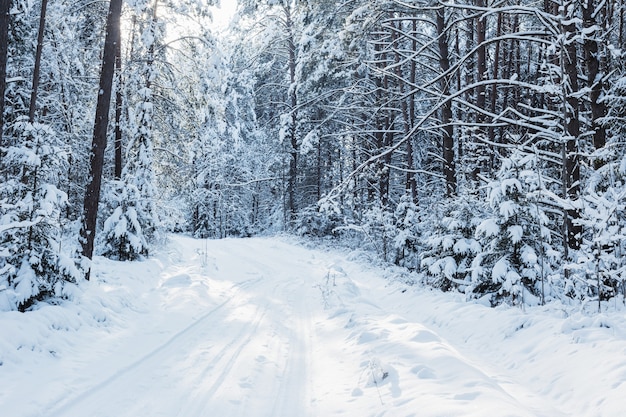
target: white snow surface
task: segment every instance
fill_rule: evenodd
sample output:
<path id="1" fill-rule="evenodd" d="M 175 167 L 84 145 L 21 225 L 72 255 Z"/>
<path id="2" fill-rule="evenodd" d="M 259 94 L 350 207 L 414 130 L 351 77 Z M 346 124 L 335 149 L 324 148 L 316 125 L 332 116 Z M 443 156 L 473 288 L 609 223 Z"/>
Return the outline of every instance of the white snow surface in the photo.
<path id="1" fill-rule="evenodd" d="M 28 313 L 0 312 L 0 415 L 14 417 L 193 417 L 222 416 L 227 417 L 442 416 L 624 416 L 626 392 L 626 321 L 623 307 L 599 315 L 556 304 L 524 310 L 514 307 L 491 308 L 462 300 L 460 296 L 406 285 L 394 277 L 395 271 L 374 266 L 357 252 L 306 248 L 284 237 L 207 241 L 172 235 L 169 244 L 151 259 L 128 264 L 96 257 L 91 281 L 80 285 L 72 301 L 58 306 L 44 305 Z"/>

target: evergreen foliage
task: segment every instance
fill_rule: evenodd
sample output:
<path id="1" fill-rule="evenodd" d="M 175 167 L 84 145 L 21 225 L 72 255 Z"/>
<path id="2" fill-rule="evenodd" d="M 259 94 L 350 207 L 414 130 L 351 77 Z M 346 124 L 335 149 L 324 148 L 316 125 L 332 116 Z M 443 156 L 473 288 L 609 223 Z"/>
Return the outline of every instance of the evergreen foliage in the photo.
<path id="1" fill-rule="evenodd" d="M 0 233 L 1 245 L 0 268 L 0 290 L 3 294 L 0 308 L 25 310 L 37 300 L 63 297 L 67 295 L 67 286 L 80 280 L 80 273 L 72 260 L 62 249 L 63 211 L 67 203 L 67 196 L 57 188 L 54 182 L 64 164 L 65 155 L 58 145 L 58 137 L 50 127 L 35 123 L 19 122 L 14 125 L 14 142 L 7 148 L 2 160 L 3 175 L 6 179 L 0 187 Z"/>
<path id="2" fill-rule="evenodd" d="M 121 181 L 111 181 L 105 190 L 102 200 L 106 202 L 102 212 L 107 213 L 101 233 L 101 239 L 102 255 L 112 259 L 121 261 L 136 260 L 149 254 L 149 243 L 145 231 L 145 225 L 151 222 L 151 218 L 145 219 L 149 214 L 141 204 L 143 200 L 141 191 L 134 184 Z"/>
<path id="3" fill-rule="evenodd" d="M 496 177 L 488 186 L 488 194 L 490 210 L 487 217 L 476 228 L 475 236 L 482 249 L 472 261 L 471 291 L 481 295 L 487 294 L 492 296 L 492 301 L 495 305 L 502 299 L 521 304 L 536 304 L 545 298 L 546 284 L 547 277 L 552 273 L 553 263 L 558 257 L 558 253 L 552 248 L 548 217 L 538 202 L 541 196 L 542 188 L 541 178 L 538 174 L 535 155 L 516 152 L 504 161 Z"/>
<path id="4" fill-rule="evenodd" d="M 466 195 L 430 214 L 428 220 L 434 225 L 428 228 L 429 232 L 423 238 L 424 252 L 422 253 L 421 264 L 422 269 L 426 275 L 426 280 L 428 284 L 446 291 L 456 289 L 462 292 L 473 292 L 472 277 L 472 264 L 475 257 L 483 251 L 480 242 L 475 238 L 476 228 L 485 216 L 486 207 L 482 204 Z"/>

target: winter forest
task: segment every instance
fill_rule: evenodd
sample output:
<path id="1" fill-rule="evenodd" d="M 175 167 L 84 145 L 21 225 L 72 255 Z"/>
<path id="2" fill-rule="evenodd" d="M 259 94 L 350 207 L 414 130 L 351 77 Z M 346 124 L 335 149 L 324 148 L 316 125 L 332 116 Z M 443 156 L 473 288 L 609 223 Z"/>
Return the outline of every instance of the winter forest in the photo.
<path id="1" fill-rule="evenodd" d="M 412 280 L 494 305 L 537 305 L 559 300 L 568 304 L 626 299 L 626 53 L 626 3 L 622 0 L 241 0 L 228 30 L 218 31 L 211 25 L 210 0 L 110 0 L 1 0 L 0 11 L 0 310 L 27 310 L 37 301 L 71 297 L 73 284 L 89 278 L 90 260 L 95 254 L 122 261 L 144 258 L 172 231 L 202 238 L 246 237 L 284 232 L 366 248 L 384 261 L 405 268 Z"/>

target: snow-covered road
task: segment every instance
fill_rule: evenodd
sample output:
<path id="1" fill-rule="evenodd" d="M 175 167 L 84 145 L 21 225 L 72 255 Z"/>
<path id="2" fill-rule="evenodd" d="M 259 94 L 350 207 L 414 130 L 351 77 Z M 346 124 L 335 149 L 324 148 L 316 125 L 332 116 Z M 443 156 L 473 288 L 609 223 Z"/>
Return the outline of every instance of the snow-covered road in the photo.
<path id="1" fill-rule="evenodd" d="M 11 336 L 17 325 L 26 336 L 13 351 L 11 343 L 0 344 L 0 408 L 2 416 L 109 417 L 224 417 L 437 416 L 618 416 L 626 393 L 626 342 L 614 337 L 601 352 L 592 339 L 602 336 L 602 326 L 568 326 L 568 319 L 544 311 L 531 316 L 514 309 L 496 311 L 479 305 L 460 303 L 449 296 L 410 288 L 382 279 L 385 273 L 343 253 L 308 249 L 277 239 L 260 239 L 205 241 L 175 236 L 159 258 L 129 265 L 98 259 L 94 279 L 75 309 L 51 306 L 29 314 L 26 321 L 14 312 L 0 319 L 0 330 Z M 605 367 L 618 374 L 602 379 L 603 361 L 591 358 L 597 354 L 615 355 Z M 566 350 L 576 332 L 584 329 L 589 340 L 578 341 L 578 348 Z"/>

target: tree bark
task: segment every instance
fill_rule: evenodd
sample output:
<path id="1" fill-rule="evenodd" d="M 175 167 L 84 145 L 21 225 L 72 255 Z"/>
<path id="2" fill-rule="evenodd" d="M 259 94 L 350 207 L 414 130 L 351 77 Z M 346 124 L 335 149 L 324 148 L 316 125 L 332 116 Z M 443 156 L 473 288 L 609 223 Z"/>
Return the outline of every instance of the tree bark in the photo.
<path id="1" fill-rule="evenodd" d="M 479 83 L 476 89 L 476 104 L 480 109 L 485 110 L 486 108 L 486 90 L 485 85 L 480 83 L 485 80 L 487 73 L 486 50 L 485 42 L 486 40 L 486 16 L 479 16 L 476 22 L 477 61 L 476 76 L 477 74 L 476 81 Z M 486 5 L 486 0 L 476 0 L 476 6 L 484 8 Z M 480 123 L 484 121 L 484 114 L 478 111 L 477 118 L 477 122 Z"/>
<path id="2" fill-rule="evenodd" d="M 293 30 L 293 23 L 290 6 L 286 4 L 283 6 L 285 15 L 285 23 L 287 32 L 288 60 L 290 83 L 288 94 L 289 95 L 290 115 L 289 141 L 290 147 L 289 151 L 290 159 L 289 157 L 288 199 L 289 221 L 294 222 L 297 213 L 296 194 L 296 190 L 298 171 L 298 160 L 299 148 L 296 134 L 297 112 L 297 95 L 295 83 L 296 81 L 296 49 Z"/>
<path id="3" fill-rule="evenodd" d="M 415 178 L 413 162 L 413 146 L 411 138 L 408 138 L 412 125 L 411 115 L 409 113 L 409 103 L 413 98 L 413 94 L 409 94 L 409 96 L 405 98 L 405 81 L 403 77 L 401 65 L 401 55 L 397 43 L 397 33 L 401 33 L 402 29 L 402 22 L 398 21 L 396 27 L 393 22 L 391 23 L 392 33 L 392 42 L 394 54 L 394 59 L 395 77 L 399 86 L 400 105 L 403 121 L 403 131 L 406 142 L 406 154 L 405 165 L 407 170 L 406 175 L 405 188 L 405 192 L 411 197 L 413 202 L 416 202 L 416 195 Z M 416 62 L 412 58 L 410 67 L 409 80 L 411 86 L 415 85 L 416 74 Z M 417 51 L 417 45 L 415 37 L 412 42 L 412 52 Z M 412 23 L 415 24 L 414 18 Z"/>
<path id="4" fill-rule="evenodd" d="M 593 131 L 593 142 L 595 149 L 600 149 L 604 147 L 606 142 L 606 131 L 600 120 L 607 115 L 606 105 L 600 99 L 603 87 L 603 82 L 601 74 L 600 67 L 598 40 L 599 33 L 597 30 L 585 36 L 583 45 L 587 72 L 588 86 L 590 90 L 590 106 L 592 114 L 591 127 Z M 582 8 L 583 22 L 584 27 L 588 29 L 596 26 L 596 19 L 594 14 L 595 8 L 595 0 L 584 0 Z M 600 166 L 602 161 L 595 161 L 596 168 Z"/>
<path id="5" fill-rule="evenodd" d="M 497 42 L 495 46 L 492 75 L 493 79 L 498 79 L 500 72 L 499 63 L 500 65 L 500 58 L 501 42 Z M 491 98 L 490 109 L 492 113 L 496 114 L 498 89 L 496 83 L 493 83 L 491 90 Z M 500 37 L 502 33 L 503 19 L 503 14 L 499 13 L 497 18 L 496 37 Z M 491 142 L 495 142 L 496 133 L 494 126 L 490 126 L 488 132 L 488 137 Z"/>
<path id="6" fill-rule="evenodd" d="M 578 77 L 577 52 L 575 38 L 577 29 L 573 19 L 566 14 L 563 18 L 562 30 L 563 34 L 562 67 L 565 80 L 564 91 L 565 156 L 564 167 L 564 183 L 566 191 L 566 196 L 573 204 L 579 200 L 580 188 L 580 168 L 578 148 L 578 141 L 580 134 L 579 109 L 579 101 L 575 94 L 579 92 Z M 582 226 L 576 223 L 580 216 L 579 208 L 571 207 L 566 210 L 566 222 L 567 244 L 569 249 L 576 250 L 580 248 L 582 237 Z M 563 9 L 567 11 L 571 8 L 569 2 Z"/>
<path id="7" fill-rule="evenodd" d="M 4 106 L 5 100 L 4 100 L 6 88 L 6 71 L 8 55 L 8 32 L 10 20 L 9 12 L 10 10 L 11 0 L 0 0 L 0 148 L 3 144 L 4 112 Z"/>
<path id="8" fill-rule="evenodd" d="M 117 41 L 120 37 L 120 21 L 122 5 L 122 0 L 111 0 L 107 19 L 106 34 L 96 110 L 91 153 L 90 158 L 90 180 L 87 185 L 84 199 L 83 224 L 80 233 L 82 254 L 85 258 L 92 259 L 95 239 L 97 214 L 100 196 L 104 156 L 107 140 L 107 132 L 109 120 L 109 113 L 112 91 L 113 78 L 115 70 L 115 51 Z M 86 273 L 86 280 L 90 278 L 90 268 Z"/>
<path id="9" fill-rule="evenodd" d="M 452 123 L 453 112 L 452 111 L 452 102 L 446 99 L 450 94 L 451 76 L 442 77 L 440 85 L 442 98 L 447 101 L 441 106 L 441 123 L 443 127 L 443 140 L 442 142 L 444 166 L 444 173 L 446 184 L 446 196 L 450 197 L 456 194 L 456 174 L 454 148 L 454 131 Z M 446 32 L 445 9 L 442 7 L 436 10 L 436 20 L 438 40 L 439 56 L 439 66 L 443 74 L 450 70 L 448 36 Z"/>
<path id="10" fill-rule="evenodd" d="M 407 138 L 407 156 L 408 170 L 407 177 L 407 188 L 410 192 L 411 199 L 415 203 L 417 203 L 417 184 L 414 171 L 414 153 L 413 138 Z M 416 84 L 417 64 L 416 59 L 412 59 L 410 69 L 410 87 L 411 91 L 408 98 L 409 102 L 408 115 L 408 128 L 412 129 L 415 124 L 416 115 L 415 96 L 415 89 L 412 87 Z M 411 23 L 412 35 L 412 52 L 416 53 L 418 51 L 417 36 L 417 19 L 413 18 Z"/>
<path id="11" fill-rule="evenodd" d="M 39 27 L 35 59 L 33 74 L 31 94 L 29 110 L 29 122 L 33 123 L 35 118 L 36 104 L 38 92 L 40 75 L 41 59 L 42 54 L 45 29 L 46 15 L 48 0 L 42 0 L 40 16 Z"/>
<path id="12" fill-rule="evenodd" d="M 486 43 L 487 17 L 481 12 L 476 21 L 476 42 L 477 46 L 476 57 L 476 106 L 480 109 L 476 113 L 476 124 L 477 122 L 476 137 L 474 140 L 474 166 L 472 172 L 472 180 L 475 192 L 478 191 L 480 182 L 479 178 L 479 174 L 486 171 L 491 152 L 490 149 L 482 145 L 480 140 L 486 138 L 487 132 L 484 126 L 486 121 L 486 117 L 484 113 L 487 109 L 486 104 L 486 87 L 483 82 L 487 76 L 487 58 Z M 486 8 L 486 0 L 475 0 L 475 5 L 482 8 Z"/>
<path id="13" fill-rule="evenodd" d="M 122 166 L 123 162 L 122 151 L 122 135 L 121 122 L 123 106 L 122 81 L 122 75 L 121 66 L 122 62 L 121 57 L 121 31 L 119 31 L 119 36 L 116 41 L 115 50 L 115 59 L 116 81 L 117 79 L 116 88 L 115 117 L 115 141 L 114 146 L 115 150 L 114 171 L 114 176 L 116 180 L 120 180 L 122 175 Z"/>

